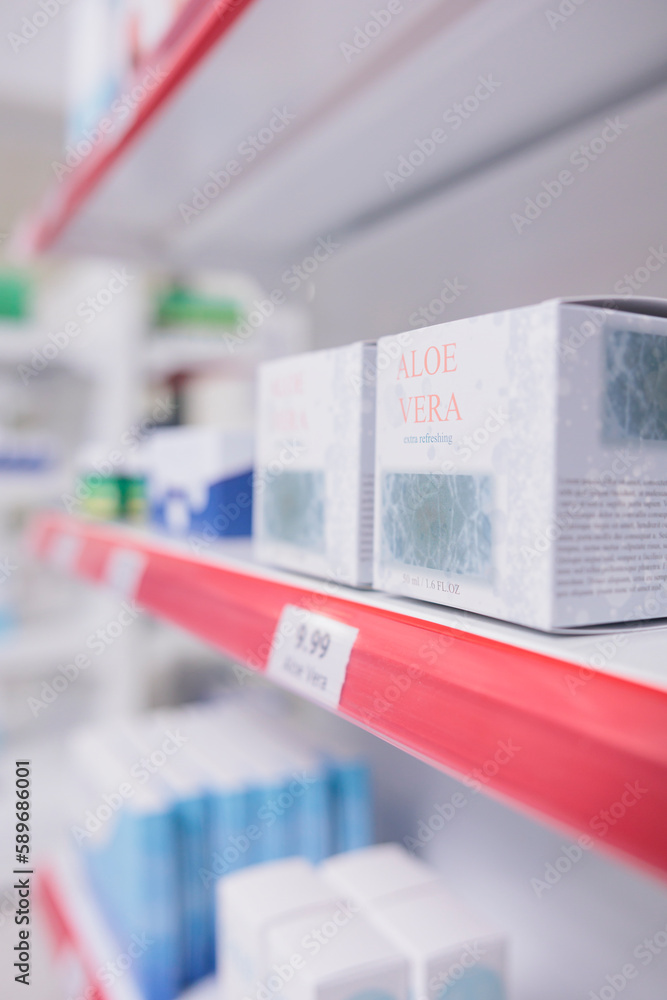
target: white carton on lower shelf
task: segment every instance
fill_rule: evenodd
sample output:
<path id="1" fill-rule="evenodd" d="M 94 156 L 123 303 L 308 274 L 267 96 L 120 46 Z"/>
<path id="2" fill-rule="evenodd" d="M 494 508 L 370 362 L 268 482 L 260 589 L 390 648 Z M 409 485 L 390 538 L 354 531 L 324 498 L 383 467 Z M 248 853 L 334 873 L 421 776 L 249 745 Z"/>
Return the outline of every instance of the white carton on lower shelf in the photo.
<path id="1" fill-rule="evenodd" d="M 491 929 L 446 891 L 436 870 L 395 843 L 387 843 L 334 856 L 321 864 L 319 870 L 336 891 L 359 907 L 361 913 L 409 960 L 411 1000 L 445 1000 L 449 997 L 470 1000 L 505 1000 L 504 981 L 505 944 L 502 935 Z"/>
<path id="2" fill-rule="evenodd" d="M 416 1000 L 444 1000 L 463 996 L 467 1000 L 505 1000 L 505 946 L 502 936 L 488 927 L 435 883 L 412 894 L 405 893 L 377 900 L 370 906 L 369 917 L 378 929 L 409 959 L 411 974 L 411 999 Z"/>
<path id="3" fill-rule="evenodd" d="M 265 985 L 272 995 L 278 994 L 286 1000 L 408 1000 L 409 992 L 408 965 L 405 956 L 352 904 L 348 902 L 331 906 L 327 912 L 319 915 L 300 915 L 275 927 L 268 935 L 268 973 Z"/>
<path id="4" fill-rule="evenodd" d="M 548 630 L 650 618 L 667 615 L 667 303 L 656 300 L 601 300 L 559 301 L 448 323 L 381 339 L 378 343 L 375 545 L 375 587 Z"/>
<path id="5" fill-rule="evenodd" d="M 311 863 L 299 856 L 276 861 L 258 864 L 224 877 L 217 884 L 216 930 L 217 938 L 217 964 L 221 974 L 221 997 L 225 1000 L 257 1000 L 267 972 L 268 936 L 271 929 L 296 913 L 308 914 L 312 920 L 336 904 L 336 893 L 322 878 Z"/>
<path id="6" fill-rule="evenodd" d="M 375 421 L 375 344 L 357 343 L 353 345 L 279 359 L 262 365 L 259 374 L 259 412 L 253 532 L 257 557 L 268 563 L 353 585 L 370 585 L 372 576 L 374 439 Z"/>
<path id="7" fill-rule="evenodd" d="M 324 861 L 319 868 L 320 872 L 342 897 L 351 898 L 361 905 L 367 905 L 377 900 L 406 890 L 410 891 L 430 885 L 438 880 L 437 873 L 428 865 L 395 843 L 385 843 L 339 854 Z"/>

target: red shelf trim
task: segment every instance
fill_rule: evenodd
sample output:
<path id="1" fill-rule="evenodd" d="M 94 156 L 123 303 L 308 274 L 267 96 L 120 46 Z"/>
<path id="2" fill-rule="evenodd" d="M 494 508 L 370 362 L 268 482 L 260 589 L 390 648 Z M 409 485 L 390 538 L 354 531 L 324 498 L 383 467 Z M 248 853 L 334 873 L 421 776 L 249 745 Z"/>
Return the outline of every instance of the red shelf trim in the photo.
<path id="1" fill-rule="evenodd" d="M 619 851 L 665 877 L 667 863 L 667 692 L 598 671 L 578 687 L 567 682 L 578 674 L 576 664 L 441 625 L 271 579 L 231 566 L 219 565 L 187 553 L 170 552 L 158 541 L 138 537 L 119 526 L 101 525 L 48 513 L 33 524 L 33 545 L 45 557 L 57 533 L 78 534 L 85 540 L 72 571 L 90 581 L 102 582 L 109 553 L 119 547 L 141 551 L 148 559 L 136 599 L 145 609 L 190 631 L 251 668 L 264 670 L 274 630 L 285 603 L 305 606 L 360 629 L 350 660 L 339 709 L 340 714 L 419 757 L 462 776 L 472 788 L 479 787 L 593 839 L 604 849 Z M 639 799 L 626 808 L 620 805 L 629 785 L 640 789 Z M 602 817 L 611 810 L 609 823 Z"/>
<path id="2" fill-rule="evenodd" d="M 110 1000 L 108 993 L 104 989 L 95 971 L 96 964 L 88 952 L 70 915 L 57 877 L 47 868 L 37 873 L 37 898 L 49 932 L 54 951 L 58 954 L 66 950 L 75 955 L 86 980 L 85 996 L 90 1000 Z"/>
<path id="3" fill-rule="evenodd" d="M 30 252 L 44 251 L 52 245 L 82 204 L 128 147 L 143 130 L 159 109 L 178 88 L 209 51 L 232 26 L 240 15 L 254 0 L 189 0 L 157 49 L 137 70 L 125 89 L 129 92 L 150 70 L 159 70 L 162 78 L 138 105 L 133 116 L 120 134 L 114 135 L 91 151 L 62 183 L 60 189 L 50 191 L 50 198 L 42 212 L 27 229 L 26 238 Z"/>

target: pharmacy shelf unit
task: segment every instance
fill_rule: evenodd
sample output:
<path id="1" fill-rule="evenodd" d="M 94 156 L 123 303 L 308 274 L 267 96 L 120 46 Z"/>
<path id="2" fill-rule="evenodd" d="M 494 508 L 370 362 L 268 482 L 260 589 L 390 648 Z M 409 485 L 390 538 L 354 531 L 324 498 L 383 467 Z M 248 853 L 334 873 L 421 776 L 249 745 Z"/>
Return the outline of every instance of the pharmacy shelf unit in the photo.
<path id="1" fill-rule="evenodd" d="M 567 829 L 592 837 L 601 848 L 619 852 L 664 877 L 667 873 L 667 674 L 664 659 L 665 627 L 619 631 L 609 635 L 552 636 L 441 607 L 333 585 L 256 565 L 247 551 L 234 545 L 176 542 L 125 526 L 97 523 L 50 512 L 39 515 L 32 524 L 31 543 L 37 555 L 61 569 L 96 584 L 116 587 L 124 599 L 134 599 L 150 612 L 191 632 L 249 668 L 264 671 L 277 623 L 286 604 L 301 606 L 358 628 L 338 709 L 339 714 L 420 758 L 457 775 L 474 788 L 483 789 Z"/>
<path id="2" fill-rule="evenodd" d="M 139 95 L 129 116 L 118 122 L 110 111 L 111 128 L 66 175 L 25 230 L 24 241 L 33 250 L 54 249 L 69 253 L 95 252 L 175 265 L 244 268 L 267 282 L 320 245 L 340 245 L 384 221 L 489 172 L 503 174 L 532 150 L 554 141 L 564 143 L 564 163 L 580 141 L 609 128 L 606 117 L 667 88 L 667 20 L 660 0 L 611 1 L 572 8 L 572 17 L 554 25 L 542 0 L 414 0 L 381 6 L 368 0 L 344 0 L 316 9 L 306 0 L 190 0 L 163 44 L 124 90 Z M 664 176 L 664 159 L 648 140 L 642 159 L 644 179 Z M 601 38 L 623 38 L 622 56 Z M 517 208 L 532 189 L 521 185 Z M 507 234 L 516 242 L 516 233 L 508 221 Z"/>

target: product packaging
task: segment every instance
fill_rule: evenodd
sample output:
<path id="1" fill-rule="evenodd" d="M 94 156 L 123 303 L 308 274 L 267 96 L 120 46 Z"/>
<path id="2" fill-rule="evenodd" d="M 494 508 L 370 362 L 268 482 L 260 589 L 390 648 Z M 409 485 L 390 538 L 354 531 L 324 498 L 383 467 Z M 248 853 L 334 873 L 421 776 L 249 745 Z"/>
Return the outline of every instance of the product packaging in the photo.
<path id="1" fill-rule="evenodd" d="M 343 897 L 354 902 L 360 910 L 410 963 L 410 996 L 422 1000 L 438 1000 L 449 995 L 464 997 L 468 1000 L 505 1000 L 505 942 L 501 934 L 487 925 L 447 891 L 435 870 L 397 844 L 387 843 L 332 857 L 320 865 L 320 872 Z"/>
<path id="2" fill-rule="evenodd" d="M 505 944 L 502 936 L 488 926 L 435 882 L 418 892 L 397 894 L 376 900 L 371 909 L 370 918 L 375 925 L 410 962 L 411 996 L 423 1000 L 438 1000 L 443 997 L 462 995 L 468 1000 L 505 1000 Z"/>
<path id="3" fill-rule="evenodd" d="M 89 790 L 89 804 L 84 820 L 71 828 L 106 920 L 117 940 L 120 952 L 136 952 L 131 972 L 147 1000 L 173 1000 L 184 981 L 183 953 L 180 946 L 179 879 L 176 823 L 173 797 L 158 774 L 150 784 L 141 779 L 150 775 L 137 759 L 137 749 L 124 735 L 89 732 L 80 733 L 73 741 L 75 763 Z M 139 945 L 148 935 L 151 940 L 150 948 Z"/>
<path id="4" fill-rule="evenodd" d="M 224 701 L 148 713 L 83 728 L 72 736 L 74 790 L 81 798 L 72 808 L 72 830 L 102 911 L 119 943 L 135 949 L 135 938 L 150 940 L 152 946 L 138 953 L 130 971 L 147 1000 L 174 1000 L 186 987 L 214 971 L 216 954 L 223 954 L 230 941 L 225 923 L 216 922 L 216 883 L 222 878 L 256 864 L 269 874 L 267 904 L 278 912 L 294 898 L 319 905 L 339 898 L 310 864 L 339 847 L 341 807 L 333 777 L 339 772 L 334 752 L 318 744 L 315 732 L 308 741 L 298 738 L 275 701 L 253 697 L 245 690 L 242 697 L 228 696 Z M 352 809 L 357 830 L 370 830 L 370 795 L 361 801 L 355 793 Z M 301 854 L 284 876 L 264 863 Z M 263 892 L 258 883 L 248 894 Z"/>
<path id="5" fill-rule="evenodd" d="M 315 921 L 337 904 L 335 893 L 306 859 L 295 857 L 277 861 L 258 864 L 220 879 L 217 889 L 217 922 L 219 967 L 222 974 L 222 995 L 228 1000 L 252 998 L 261 993 L 268 970 L 268 939 L 271 929 L 297 915 Z"/>
<path id="6" fill-rule="evenodd" d="M 406 891 L 413 892 L 438 882 L 438 874 L 429 866 L 396 843 L 385 843 L 334 855 L 322 863 L 320 871 L 330 884 L 345 898 L 352 898 L 362 905 L 367 906 L 382 898 Z"/>
<path id="7" fill-rule="evenodd" d="M 209 807 L 206 773 L 191 752 L 189 736 L 179 736 L 182 719 L 178 712 L 157 712 L 145 717 L 140 716 L 116 724 L 136 751 L 133 758 L 153 766 L 153 759 L 159 763 L 159 780 L 170 802 L 170 820 L 175 831 L 176 869 L 178 884 L 178 899 L 172 902 L 179 921 L 179 937 L 181 961 L 180 987 L 188 986 L 207 974 L 213 963 L 213 948 L 210 939 L 210 918 L 206 889 L 202 875 L 208 861 L 209 821 Z M 162 749 L 166 739 L 171 752 L 168 756 Z M 182 737 L 184 746 L 177 744 Z M 146 770 L 142 777 L 151 773 Z"/>
<path id="8" fill-rule="evenodd" d="M 329 905 L 323 912 L 297 915 L 272 927 L 268 935 L 268 966 L 265 983 L 268 989 L 278 988 L 284 1000 L 357 1000 L 362 997 L 378 1000 L 409 1000 L 409 973 L 406 958 L 377 927 L 366 918 L 350 900 Z"/>
<path id="9" fill-rule="evenodd" d="M 373 468 L 375 405 L 375 344 L 357 343 L 349 346 L 302 354 L 268 362 L 260 367 L 256 491 L 253 531 L 258 558 L 265 562 L 353 585 L 370 585 L 372 573 Z"/>
<path id="10" fill-rule="evenodd" d="M 253 445 L 253 436 L 251 430 L 222 430 L 206 426 L 186 426 L 156 430 L 147 441 L 142 456 L 147 477 L 149 516 L 153 524 L 176 535 L 201 534 L 208 538 L 250 535 L 251 528 Z"/>
<path id="11" fill-rule="evenodd" d="M 307 746 L 318 756 L 327 778 L 331 824 L 327 827 L 331 850 L 322 852 L 318 857 L 308 851 L 303 852 L 312 860 L 318 860 L 328 853 L 352 852 L 373 843 L 372 816 L 372 787 L 370 769 L 358 744 L 358 730 L 347 732 L 343 740 L 339 728 L 329 729 L 327 724 L 339 720 L 304 715 L 286 718 L 275 713 L 266 721 L 279 739 L 297 738 L 299 743 Z"/>
<path id="12" fill-rule="evenodd" d="M 247 728 L 254 727 L 257 733 L 252 745 L 253 757 L 261 755 L 266 771 L 275 777 L 274 797 L 266 795 L 266 789 L 260 789 L 257 810 L 258 821 L 265 826 L 270 819 L 273 828 L 282 830 L 282 839 L 270 849 L 271 837 L 265 838 L 266 847 L 256 860 L 265 860 L 298 854 L 314 863 L 319 862 L 333 851 L 332 834 L 336 818 L 330 796 L 329 775 L 321 753 L 294 738 L 285 725 L 269 714 L 262 719 L 261 732 L 257 726 L 256 714 L 250 707 L 239 700 L 235 705 L 228 729 L 239 734 L 239 741 Z"/>
<path id="13" fill-rule="evenodd" d="M 548 631 L 663 616 L 667 610 L 664 562 L 667 551 L 667 304 L 660 300 L 559 300 L 386 337 L 378 342 L 377 440 L 374 586 L 383 590 L 468 610 Z"/>

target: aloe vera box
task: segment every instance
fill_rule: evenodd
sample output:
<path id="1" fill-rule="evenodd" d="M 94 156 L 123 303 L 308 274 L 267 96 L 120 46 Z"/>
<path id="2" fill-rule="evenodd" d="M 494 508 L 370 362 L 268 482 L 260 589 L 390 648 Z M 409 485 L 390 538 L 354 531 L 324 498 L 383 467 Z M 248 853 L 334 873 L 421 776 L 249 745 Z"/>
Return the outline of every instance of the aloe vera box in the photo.
<path id="1" fill-rule="evenodd" d="M 378 343 L 375 505 L 374 584 L 375 588 L 472 611 L 548 631 L 665 616 L 667 609 L 667 305 L 662 300 L 628 299 L 551 300 L 542 304 L 438 325 L 381 339 Z"/>
<path id="2" fill-rule="evenodd" d="M 286 357 L 262 364 L 259 373 L 257 438 L 253 532 L 256 555 L 264 562 L 356 586 L 370 586 L 372 577 L 374 441 L 375 423 L 375 343 L 365 342 Z"/>

